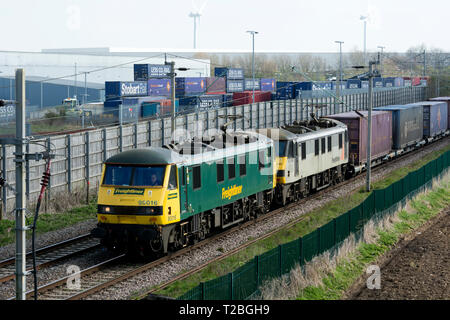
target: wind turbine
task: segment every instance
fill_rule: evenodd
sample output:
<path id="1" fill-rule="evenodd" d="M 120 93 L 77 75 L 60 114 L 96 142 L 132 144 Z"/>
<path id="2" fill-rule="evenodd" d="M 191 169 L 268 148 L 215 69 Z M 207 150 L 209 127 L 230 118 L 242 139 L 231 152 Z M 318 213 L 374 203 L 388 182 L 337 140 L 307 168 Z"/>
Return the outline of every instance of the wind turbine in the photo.
<path id="1" fill-rule="evenodd" d="M 197 18 L 199 23 L 200 21 L 200 17 L 202 14 L 202 12 L 206 5 L 209 0 L 206 0 L 200 8 L 199 10 L 194 1 L 195 0 L 192 0 L 192 4 L 194 8 L 194 11 L 189 14 L 189 18 L 190 17 L 194 18 L 194 49 L 196 49 L 197 45 Z"/>

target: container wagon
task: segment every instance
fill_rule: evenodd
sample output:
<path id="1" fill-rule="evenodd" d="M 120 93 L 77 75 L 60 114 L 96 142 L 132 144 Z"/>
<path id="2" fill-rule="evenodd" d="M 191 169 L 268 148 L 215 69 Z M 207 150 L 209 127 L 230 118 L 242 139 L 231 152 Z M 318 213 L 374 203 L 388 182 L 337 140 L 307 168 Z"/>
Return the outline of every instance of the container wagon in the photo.
<path id="1" fill-rule="evenodd" d="M 337 120 L 347 125 L 348 129 L 349 143 L 349 163 L 352 168 L 350 173 L 354 174 L 362 170 L 367 161 L 367 136 L 368 128 L 367 111 L 360 111 L 358 112 L 364 116 L 362 117 L 357 113 L 353 111 L 344 113 L 327 116 L 329 118 Z M 390 154 L 392 137 L 392 116 L 390 112 L 382 111 L 372 111 L 372 132 L 371 155 L 371 159 L 372 163 L 381 161 L 386 155 Z"/>
<path id="2" fill-rule="evenodd" d="M 391 106 L 379 107 L 375 110 L 388 111 L 392 113 L 392 150 L 396 151 L 414 148 L 423 139 L 423 107 L 416 105 L 389 105 Z"/>
<path id="3" fill-rule="evenodd" d="M 450 97 L 438 97 L 429 99 L 431 101 L 437 101 L 446 102 L 447 104 L 447 112 L 448 116 L 447 125 L 447 129 L 450 130 Z"/>
<path id="4" fill-rule="evenodd" d="M 448 107 L 445 102 L 435 101 L 424 101 L 420 102 L 414 103 L 410 105 L 415 105 L 423 107 L 423 137 L 428 141 L 432 139 L 441 135 L 447 131 L 448 123 Z"/>

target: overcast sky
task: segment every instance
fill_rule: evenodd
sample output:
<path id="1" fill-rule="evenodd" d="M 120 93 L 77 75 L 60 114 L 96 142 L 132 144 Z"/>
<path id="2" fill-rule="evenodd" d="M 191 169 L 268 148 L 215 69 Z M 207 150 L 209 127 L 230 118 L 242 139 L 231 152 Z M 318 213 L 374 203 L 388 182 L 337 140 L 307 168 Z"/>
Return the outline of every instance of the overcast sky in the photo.
<path id="1" fill-rule="evenodd" d="M 385 46 L 387 51 L 405 51 L 410 47 L 424 43 L 428 48 L 432 47 L 450 51 L 450 42 L 448 34 L 450 27 L 450 1 L 445 0 L 257 0 L 209 0 L 204 7 L 199 28 L 198 49 L 251 50 L 251 39 L 245 30 L 255 30 L 259 32 L 256 38 L 256 51 L 337 52 L 338 46 L 334 40 L 344 41 L 343 51 L 363 48 L 363 24 L 359 16 L 370 14 L 367 29 L 367 49 L 374 52 L 379 45 Z M 18 50 L 39 51 L 43 48 L 110 47 L 157 48 L 191 49 L 193 45 L 193 19 L 187 16 L 194 10 L 193 4 L 200 8 L 206 0 L 20 0 L 6 1 L 0 3 L 1 20 L 0 29 L 0 50 Z"/>

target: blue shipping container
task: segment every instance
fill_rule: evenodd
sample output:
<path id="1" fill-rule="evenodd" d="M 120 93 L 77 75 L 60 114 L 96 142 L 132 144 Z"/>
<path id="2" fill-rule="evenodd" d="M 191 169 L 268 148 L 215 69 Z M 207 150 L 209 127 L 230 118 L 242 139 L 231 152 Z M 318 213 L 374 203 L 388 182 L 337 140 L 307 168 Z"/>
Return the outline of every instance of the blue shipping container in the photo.
<path id="1" fill-rule="evenodd" d="M 313 90 L 313 83 L 311 82 L 298 82 L 300 83 L 296 83 L 295 88 L 298 90 L 305 91 L 309 91 Z"/>
<path id="2" fill-rule="evenodd" d="M 277 81 L 276 86 L 277 87 L 276 92 L 276 99 L 279 100 L 283 100 L 294 99 L 297 97 L 298 93 L 298 88 L 297 90 L 299 83 L 297 82 L 283 82 Z"/>
<path id="3" fill-rule="evenodd" d="M 186 97 L 180 98 L 180 109 L 183 111 L 194 111 L 196 110 L 201 111 L 220 108 L 224 105 L 224 99 L 225 95 L 203 95 L 201 96 L 196 96 Z"/>
<path id="4" fill-rule="evenodd" d="M 240 92 L 244 91 L 244 80 L 231 80 L 227 78 L 226 89 L 227 87 L 227 93 Z"/>
<path id="5" fill-rule="evenodd" d="M 148 87 L 148 96 L 159 96 L 170 97 L 171 93 L 171 83 L 170 79 L 150 79 L 147 81 Z"/>
<path id="6" fill-rule="evenodd" d="M 143 81 L 130 82 L 110 81 L 105 81 L 105 96 L 106 100 L 116 99 L 121 97 L 138 96 L 146 96 L 148 92 L 147 83 Z"/>
<path id="7" fill-rule="evenodd" d="M 383 78 L 379 77 L 375 77 L 374 79 L 373 77 L 373 87 L 376 88 L 382 88 L 384 85 Z"/>
<path id="8" fill-rule="evenodd" d="M 333 90 L 333 83 L 331 82 L 313 82 L 312 85 L 312 90 Z"/>
<path id="9" fill-rule="evenodd" d="M 167 78 L 170 76 L 167 74 L 171 73 L 171 66 L 169 65 L 151 64 L 134 64 L 134 80 L 137 81 L 146 81 L 151 78 Z"/>
<path id="10" fill-rule="evenodd" d="M 360 89 L 362 86 L 361 80 L 355 79 L 348 79 L 347 82 L 346 88 L 349 89 Z"/>
<path id="11" fill-rule="evenodd" d="M 226 77 L 227 79 L 236 80 L 243 80 L 244 78 L 244 70 L 241 68 L 234 68 L 220 67 L 216 67 L 215 70 L 215 76 L 218 77 Z"/>
<path id="12" fill-rule="evenodd" d="M 262 78 L 260 81 L 260 85 L 261 91 L 268 91 L 272 92 L 276 91 L 276 80 L 271 78 Z"/>
<path id="13" fill-rule="evenodd" d="M 251 90 L 259 91 L 260 89 L 260 79 L 255 79 L 254 82 L 252 78 L 248 78 L 244 80 L 244 91 L 253 91 Z"/>
<path id="14" fill-rule="evenodd" d="M 368 80 L 365 80 L 361 81 L 361 88 L 366 89 L 370 88 L 369 87 L 369 82 Z"/>
<path id="15" fill-rule="evenodd" d="M 184 78 L 176 78 L 176 92 L 177 96 L 182 96 L 194 94 L 200 94 L 205 92 L 206 90 L 206 78 L 202 77 L 186 77 Z"/>
<path id="16" fill-rule="evenodd" d="M 395 87 L 403 87 L 404 85 L 404 79 L 401 77 L 396 77 L 394 81 L 395 85 Z"/>
<path id="17" fill-rule="evenodd" d="M 393 77 L 389 77 L 387 78 L 383 78 L 383 87 L 394 87 L 395 85 L 395 79 Z"/>
<path id="18" fill-rule="evenodd" d="M 343 80 L 345 81 L 340 81 L 340 88 L 341 92 L 346 89 L 347 89 L 347 80 Z M 337 86 L 337 82 L 335 81 L 333 81 L 332 84 L 333 84 L 332 87 L 333 89 L 331 90 L 336 90 Z"/>
<path id="19" fill-rule="evenodd" d="M 229 107 L 233 106 L 233 94 L 224 94 L 223 97 L 223 107 Z"/>

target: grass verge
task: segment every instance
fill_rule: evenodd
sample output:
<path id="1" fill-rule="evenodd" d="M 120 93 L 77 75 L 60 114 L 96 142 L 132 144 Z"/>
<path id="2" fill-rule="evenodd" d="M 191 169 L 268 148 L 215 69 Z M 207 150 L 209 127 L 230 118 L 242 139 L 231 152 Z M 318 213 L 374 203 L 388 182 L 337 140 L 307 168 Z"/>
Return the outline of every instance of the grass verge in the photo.
<path id="1" fill-rule="evenodd" d="M 185 279 L 176 282 L 163 290 L 159 290 L 154 293 L 171 297 L 177 297 L 195 287 L 201 282 L 205 282 L 216 278 L 233 271 L 255 257 L 274 248 L 279 245 L 292 241 L 307 234 L 358 205 L 370 195 L 362 187 L 356 191 L 341 198 L 331 201 L 325 205 L 310 212 L 304 215 L 304 220 L 289 228 L 282 229 L 274 235 L 256 243 L 230 257 L 217 262 L 212 263 L 204 269 Z M 388 178 L 379 181 L 372 184 L 372 189 L 381 189 L 399 180 L 411 172 L 421 167 L 427 163 L 437 158 L 446 151 L 450 150 L 450 145 L 439 150 L 432 152 L 421 159 L 390 173 Z M 152 288 L 149 288 L 133 294 L 132 297 L 137 297 Z"/>
<path id="2" fill-rule="evenodd" d="M 365 271 L 366 267 L 372 263 L 395 246 L 400 237 L 416 229 L 438 214 L 450 205 L 450 183 L 447 177 L 447 181 L 430 192 L 420 195 L 410 202 L 408 206 L 403 210 L 399 211 L 396 217 L 397 222 L 387 229 L 379 228 L 375 231 L 377 240 L 373 243 L 360 243 L 352 253 L 346 258 L 337 263 L 333 271 L 325 275 L 319 285 L 311 285 L 301 289 L 296 299 L 307 300 L 331 300 L 340 299 L 349 288 Z"/>
<path id="3" fill-rule="evenodd" d="M 86 220 L 93 219 L 96 217 L 96 200 L 92 200 L 89 205 L 82 206 L 60 213 L 44 214 L 40 214 L 37 222 L 36 235 L 64 228 Z M 3 246 L 15 242 L 15 220 L 0 220 L 0 246 Z M 26 219 L 26 225 L 32 225 L 34 217 L 32 216 Z M 27 233 L 27 238 L 31 237 L 31 229 Z"/>

